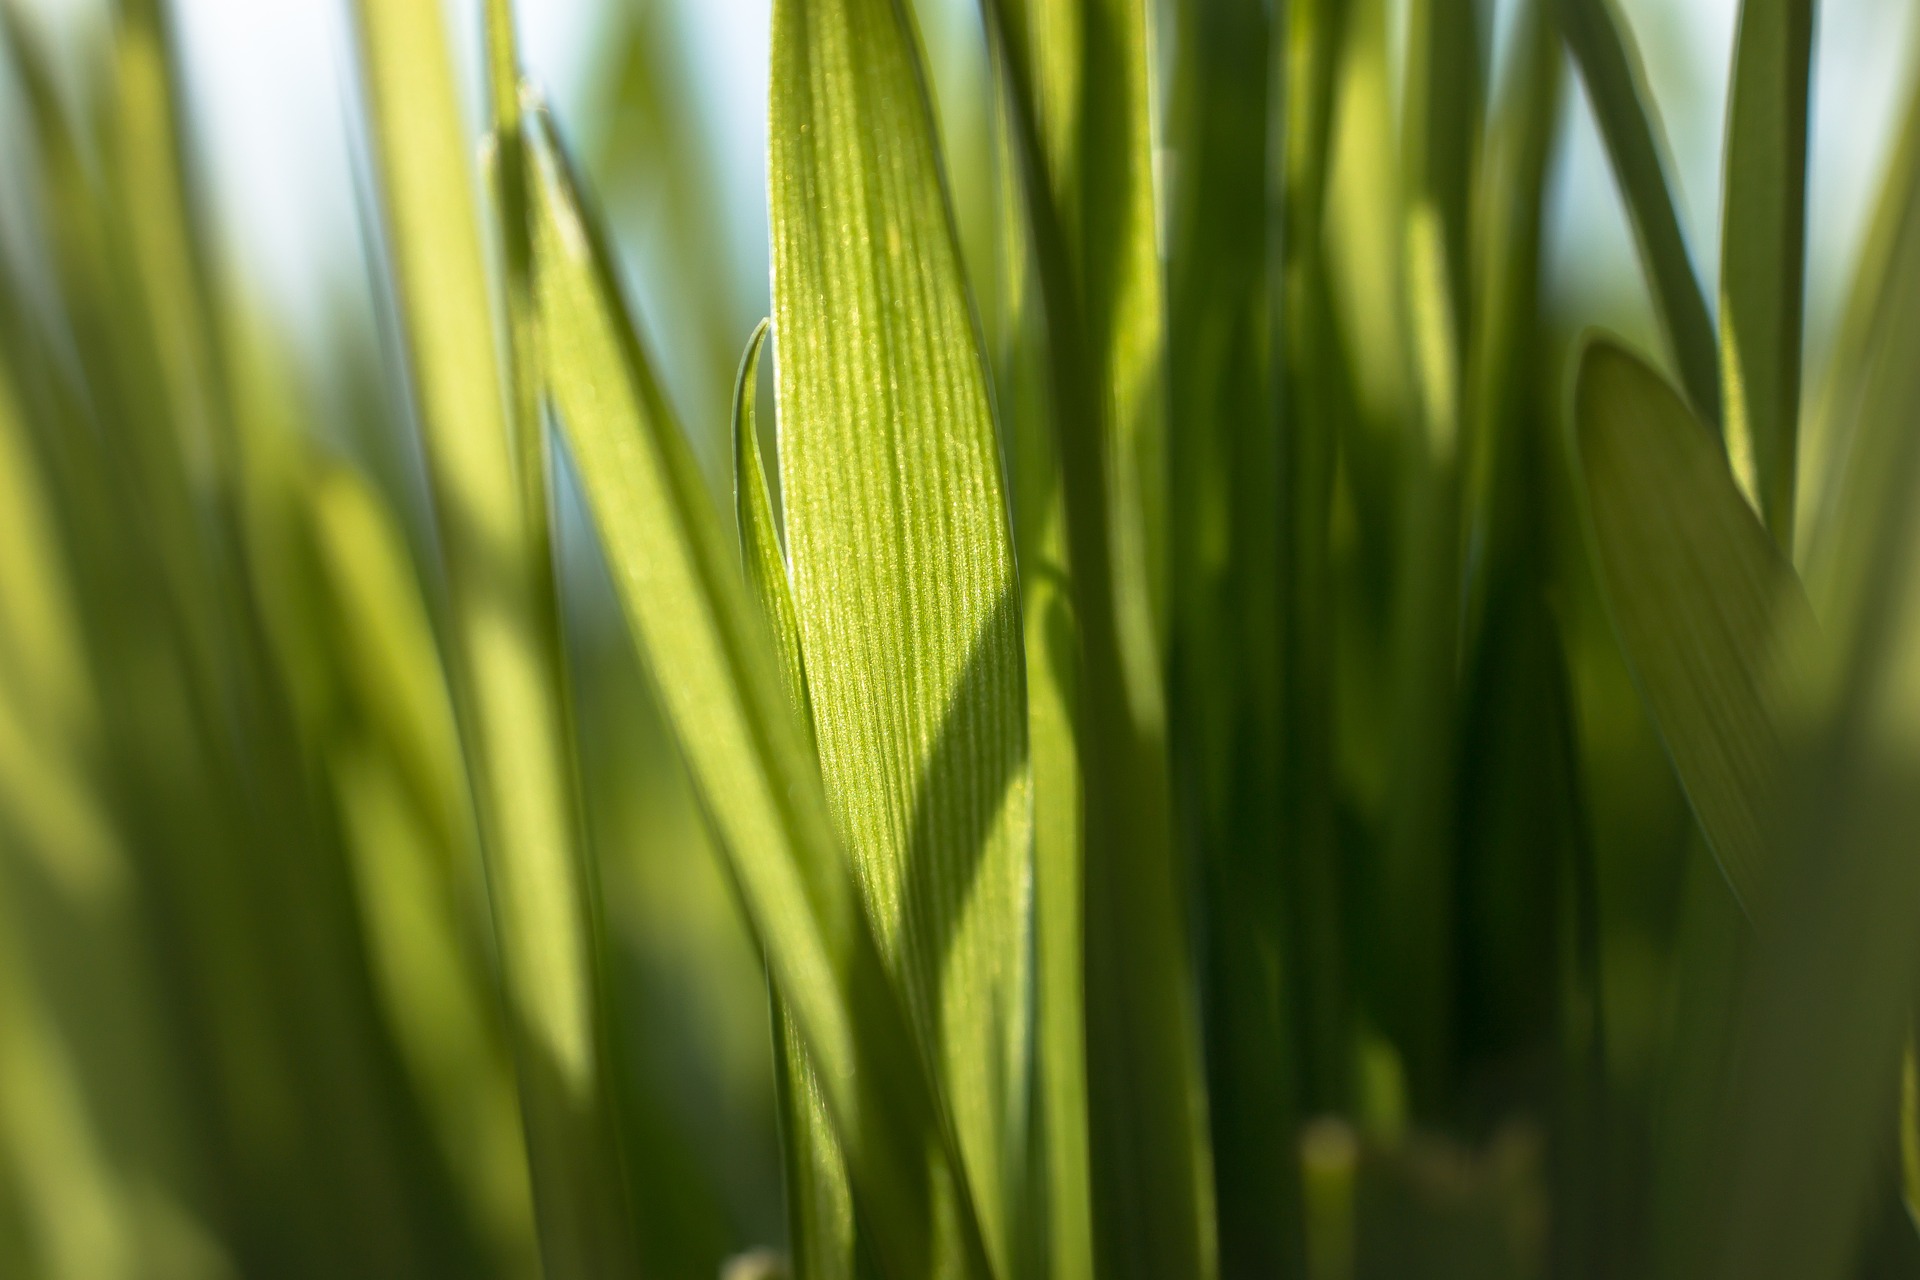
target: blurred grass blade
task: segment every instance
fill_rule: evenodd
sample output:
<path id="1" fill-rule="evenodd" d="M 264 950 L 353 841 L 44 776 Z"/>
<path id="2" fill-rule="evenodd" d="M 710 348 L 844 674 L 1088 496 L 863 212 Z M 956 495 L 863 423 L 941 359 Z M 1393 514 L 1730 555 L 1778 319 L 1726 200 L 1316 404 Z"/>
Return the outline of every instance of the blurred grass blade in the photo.
<path id="1" fill-rule="evenodd" d="M 488 278 L 457 90 L 438 0 L 362 0 L 358 7 L 362 62 L 379 164 L 387 233 L 449 590 L 456 698 L 470 764 L 526 1118 L 536 1207 L 549 1279 L 632 1270 L 635 1249 L 608 1070 L 612 1050 L 598 987 L 594 874 L 578 828 L 544 503 L 512 446 L 515 428 L 502 401 Z"/>
<path id="2" fill-rule="evenodd" d="M 583 207 L 572 171 L 540 117 L 535 117 L 534 251 L 537 306 L 547 390 L 565 431 L 627 615 L 781 998 L 807 1050 L 879 1260 L 886 1275 L 922 1275 L 934 1248 L 930 1177 L 951 1183 L 956 1158 L 940 1124 L 925 1069 L 881 960 L 847 861 L 834 836 L 817 768 L 711 499 L 680 429 L 672 418 L 620 298 L 603 232 Z M 985 1271 L 970 1216 L 950 1225 L 963 1233 L 961 1254 Z"/>
<path id="3" fill-rule="evenodd" d="M 1727 445 L 1737 477 L 1780 547 L 1792 555 L 1797 473 L 1801 335 L 1805 271 L 1809 92 L 1815 0 L 1745 0 L 1741 8 L 1728 115 L 1721 264 L 1720 351 Z"/>
<path id="4" fill-rule="evenodd" d="M 1031 807 L 1021 626 L 1008 513 L 985 364 L 955 233 L 913 28 L 898 0 L 781 0 L 775 5 L 768 165 L 782 486 L 796 609 L 823 775 L 887 956 L 949 1107 L 994 1272 L 1008 1275 L 1025 1135 L 1030 1048 Z"/>
<path id="5" fill-rule="evenodd" d="M 1722 417 L 1714 325 L 1689 254 L 1669 178 L 1665 141 L 1632 34 L 1614 0 L 1556 0 L 1563 33 L 1581 73 L 1639 247 L 1642 264 L 1667 343 L 1688 401 L 1699 418 L 1717 427 Z"/>
<path id="6" fill-rule="evenodd" d="M 1750 918 L 1765 920 L 1773 896 L 1766 880 L 1769 844 L 1776 838 L 1777 801 L 1787 776 L 1781 712 L 1788 647 L 1811 627 L 1810 611 L 1794 574 L 1739 493 L 1709 434 L 1656 373 L 1611 341 L 1598 339 L 1582 355 L 1575 399 L 1577 453 L 1599 573 L 1616 634 L 1709 846 Z"/>
<path id="7" fill-rule="evenodd" d="M 819 1084 L 801 1038 L 777 992 L 773 998 L 776 1076 L 788 1206 L 789 1248 L 799 1280 L 853 1280 L 857 1261 L 856 1227 L 845 1160 L 832 1131 Z M 736 515 L 748 590 L 768 627 L 790 702 L 811 732 L 811 713 L 788 571 L 772 508 L 760 449 L 755 406 L 759 364 L 771 323 L 763 319 L 751 336 L 737 377 L 733 408 Z"/>
<path id="8" fill-rule="evenodd" d="M 450 1168 L 469 1197 L 472 1217 L 511 1266 L 522 1272 L 535 1265 L 536 1250 L 521 1117 L 485 939 L 473 927 L 485 890 L 452 711 L 428 619 L 401 537 L 369 488 L 346 471 L 323 471 L 311 478 L 305 499 L 337 664 L 346 685 L 330 761 L 368 944 L 393 1036 L 433 1119 Z"/>
<path id="9" fill-rule="evenodd" d="M 1899 280 L 1891 270 L 1907 218 L 1916 173 L 1920 173 L 1920 80 L 1918 76 L 1909 90 L 1870 220 L 1847 284 L 1846 299 L 1820 388 L 1805 428 L 1803 507 L 1810 518 L 1800 522 L 1808 585 L 1823 616 L 1829 614 L 1828 585 L 1837 576 L 1839 551 L 1850 538 L 1847 530 L 1854 507 L 1845 500 L 1856 483 L 1855 459 L 1875 453 L 1873 443 L 1860 447 L 1858 427 L 1870 378 L 1887 341 L 1898 336 L 1887 317 L 1900 303 Z"/>
<path id="10" fill-rule="evenodd" d="M 1920 938 L 1911 925 L 1920 907 L 1920 864 L 1912 855 L 1920 811 L 1920 507 L 1911 500 L 1920 477 L 1920 365 L 1911 358 L 1920 334 L 1920 189 L 1909 172 L 1887 265 L 1886 300 L 1860 410 L 1840 562 L 1846 569 L 1823 612 L 1817 704 L 1828 716 L 1793 781 L 1794 822 L 1781 841 L 1784 902 L 1777 938 L 1762 937 L 1742 991 L 1734 1059 L 1742 1065 L 1720 1149 L 1723 1202 L 1716 1274 L 1731 1280 L 1826 1280 L 1848 1272 L 1875 1182 L 1889 1173 L 1890 1126 L 1897 1122 L 1901 1049 L 1910 1025 Z"/>
<path id="11" fill-rule="evenodd" d="M 1154 594 L 1137 493 L 1129 479 L 1131 442 L 1113 380 L 1130 366 L 1123 353 L 1158 341 L 1157 290 L 1123 290 L 1131 265 L 1152 257 L 1157 240 L 1151 202 L 1145 6 L 1137 0 L 1104 0 L 1078 10 L 1092 39 L 1062 49 L 1054 41 L 1081 33 L 1070 0 L 982 0 L 1000 75 L 1042 309 L 1074 616 L 1079 640 L 1075 728 L 1085 792 L 1084 860 L 1089 1127 L 1098 1269 L 1111 1277 L 1213 1276 L 1217 1265 L 1213 1185 L 1193 979 L 1186 934 L 1185 880 L 1173 843 L 1165 706 L 1154 622 Z"/>

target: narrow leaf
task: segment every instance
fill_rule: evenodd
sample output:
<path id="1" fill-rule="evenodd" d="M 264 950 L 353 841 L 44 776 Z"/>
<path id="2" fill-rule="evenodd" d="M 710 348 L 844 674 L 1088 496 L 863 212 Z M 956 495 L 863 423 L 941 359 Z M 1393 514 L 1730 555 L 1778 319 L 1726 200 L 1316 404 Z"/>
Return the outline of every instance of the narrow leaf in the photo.
<path id="1" fill-rule="evenodd" d="M 1613 0 L 1557 0 L 1562 31 L 1582 75 L 1634 231 L 1659 320 L 1688 400 L 1701 419 L 1717 426 L 1721 412 L 1714 326 L 1687 248 L 1671 186 L 1664 137 L 1631 32 Z"/>
<path id="2" fill-rule="evenodd" d="M 774 8 L 769 173 L 781 471 L 796 610 L 822 770 L 886 954 L 945 1095 L 994 1270 L 1005 1275 L 1014 1257 L 1009 1223 L 1025 1149 L 1030 1010 L 1031 810 L 1018 584 L 986 370 L 948 203 L 914 32 L 898 0 L 780 0 Z"/>
<path id="3" fill-rule="evenodd" d="M 1737 477 L 1778 543 L 1790 554 L 1793 547 L 1805 262 L 1809 89 L 1814 19 L 1814 0 L 1746 0 L 1741 10 L 1729 107 L 1721 260 L 1720 351 L 1727 443 Z"/>
<path id="4" fill-rule="evenodd" d="M 1577 451 L 1600 578 L 1617 636 L 1696 817 L 1728 881 L 1750 916 L 1763 917 L 1767 906 L 1766 850 L 1774 835 L 1775 801 L 1786 776 L 1780 704 L 1784 638 L 1810 623 L 1810 611 L 1795 575 L 1741 496 L 1711 437 L 1655 372 L 1604 338 L 1589 345 L 1582 358 L 1575 397 Z"/>

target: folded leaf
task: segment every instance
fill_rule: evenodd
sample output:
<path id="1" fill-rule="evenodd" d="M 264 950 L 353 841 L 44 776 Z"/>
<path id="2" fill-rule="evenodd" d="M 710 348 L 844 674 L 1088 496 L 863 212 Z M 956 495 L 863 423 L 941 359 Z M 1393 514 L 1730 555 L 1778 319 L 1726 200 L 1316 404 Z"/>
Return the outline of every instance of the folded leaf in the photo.
<path id="1" fill-rule="evenodd" d="M 1703 832 L 1733 890 L 1751 917 L 1763 916 L 1768 901 L 1767 852 L 1778 816 L 1775 803 L 1787 776 L 1781 716 L 1786 643 L 1812 619 L 1799 582 L 1742 497 L 1712 437 L 1657 374 L 1611 341 L 1599 339 L 1582 356 L 1575 396 L 1577 450 L 1599 573 L 1616 634 Z"/>

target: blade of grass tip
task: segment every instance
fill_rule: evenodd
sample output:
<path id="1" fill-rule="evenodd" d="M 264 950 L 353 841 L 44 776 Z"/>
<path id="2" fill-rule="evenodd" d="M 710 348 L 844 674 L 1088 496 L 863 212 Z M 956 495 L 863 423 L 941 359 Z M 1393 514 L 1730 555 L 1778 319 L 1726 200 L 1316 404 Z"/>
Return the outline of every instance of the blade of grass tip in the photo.
<path id="1" fill-rule="evenodd" d="M 1151 167 L 1146 152 L 1130 150 L 1093 164 L 1077 158 L 1078 174 L 1056 169 L 1061 105 L 1085 109 L 1059 85 L 1040 79 L 1062 63 L 1043 44 L 1062 25 L 1037 21 L 1042 11 L 1016 0 L 982 0 L 1012 135 L 1047 335 L 1048 377 L 1061 476 L 1073 612 L 1079 636 L 1076 734 L 1084 780 L 1087 1048 L 1089 1111 L 1097 1257 L 1103 1274 L 1212 1276 L 1217 1266 L 1212 1181 L 1194 987 L 1185 932 L 1184 875 L 1175 855 L 1165 751 L 1165 712 L 1146 563 L 1118 455 L 1124 448 L 1108 381 L 1130 332 L 1113 307 L 1118 294 L 1093 282 L 1121 278 L 1109 255 L 1132 261 L 1138 245 L 1082 239 L 1076 221 L 1081 203 L 1124 204 Z M 1101 22 L 1084 65 L 1070 63 L 1074 83 L 1145 89 L 1145 10 L 1132 0 L 1114 0 L 1081 15 Z M 1116 130 L 1080 139 L 1122 148 L 1137 135 Z M 1131 222 L 1133 236 L 1153 236 L 1151 216 Z"/>
<path id="2" fill-rule="evenodd" d="M 1661 326 L 1689 403 L 1701 419 L 1717 428 L 1722 417 L 1714 324 L 1689 254 L 1670 185 L 1665 141 L 1632 34 L 1614 0 L 1556 0 L 1562 32 L 1580 71 L 1632 226 Z"/>
<path id="3" fill-rule="evenodd" d="M 1603 338 L 1590 341 L 1581 357 L 1575 395 L 1575 445 L 1593 551 L 1615 633 L 1697 820 L 1732 889 L 1751 918 L 1764 922 L 1774 901 L 1766 866 L 1787 764 L 1782 720 L 1789 649 L 1811 630 L 1811 614 L 1797 578 L 1743 499 L 1711 436 L 1660 377 L 1624 349 Z"/>
<path id="4" fill-rule="evenodd" d="M 720 520 L 686 440 L 673 420 L 619 293 L 604 231 L 581 201 L 578 181 L 541 115 L 532 116 L 535 295 L 546 389 L 571 447 L 613 574 L 615 586 L 779 994 L 806 1048 L 883 1273 L 918 1276 L 931 1266 L 933 1181 L 953 1186 L 957 1161 L 899 997 L 888 978 L 845 853 L 835 837 L 819 773 Z M 961 1270 L 986 1271 L 977 1234 L 964 1247 Z"/>
<path id="5" fill-rule="evenodd" d="M 1793 554 L 1805 264 L 1809 87 L 1814 29 L 1814 0 L 1745 0 L 1741 8 L 1728 109 L 1720 273 L 1720 356 L 1726 439 L 1737 479 L 1781 548 Z"/>
<path id="6" fill-rule="evenodd" d="M 1015 1257 L 1011 1227 L 1025 1155 L 1031 1044 L 1031 808 L 1021 623 L 1007 502 L 984 355 L 957 241 L 915 30 L 899 0 L 779 0 L 774 6 L 768 164 L 782 489 L 798 622 L 822 770 L 882 943 L 948 1107 L 994 1273 L 1007 1275 Z"/>
<path id="7" fill-rule="evenodd" d="M 777 992 L 772 1003 L 779 1113 L 784 1157 L 791 1256 L 800 1280 L 853 1280 L 857 1263 L 856 1222 L 844 1156 L 833 1134 L 817 1078 L 801 1037 Z M 736 517 L 748 589 L 769 629 L 790 702 L 810 730 L 811 712 L 788 571 L 780 543 L 760 451 L 755 406 L 759 364 L 771 323 L 765 319 L 755 328 L 742 359 L 733 402 Z"/>
<path id="8" fill-rule="evenodd" d="M 456 702 L 469 760 L 519 1074 L 543 1256 L 553 1277 L 633 1270 L 636 1249 L 614 1118 L 611 1042 L 595 953 L 597 895 L 578 823 L 544 501 L 526 468 L 529 424 L 503 406 L 480 224 L 451 61 L 436 0 L 365 0 L 357 6 L 362 61 L 383 191 L 386 223 L 451 605 Z M 513 409 L 526 414 L 525 386 L 518 387 Z"/>
<path id="9" fill-rule="evenodd" d="M 1083 893 L 1082 782 L 1073 725 L 1077 648 L 1071 601 L 1060 474 L 1045 383 L 1044 326 L 1021 211 L 1004 111 L 997 111 L 1001 246 L 1007 277 L 1002 289 L 1008 347 L 999 384 L 1004 421 L 1009 424 L 1016 562 L 1020 568 L 1027 675 L 1029 745 L 1034 796 L 1035 1078 L 1031 1212 L 1027 1226 L 1055 1280 L 1091 1280 L 1095 1273 L 1088 1127 Z"/>

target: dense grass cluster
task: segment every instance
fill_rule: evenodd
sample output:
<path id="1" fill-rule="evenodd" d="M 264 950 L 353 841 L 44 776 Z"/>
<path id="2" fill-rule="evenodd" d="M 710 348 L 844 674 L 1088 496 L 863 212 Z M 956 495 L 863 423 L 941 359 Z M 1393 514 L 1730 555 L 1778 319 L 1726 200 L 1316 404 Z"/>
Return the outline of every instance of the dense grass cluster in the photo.
<path id="1" fill-rule="evenodd" d="M 980 0 L 977 26 L 924 45 L 908 0 L 774 0 L 768 133 L 769 323 L 739 314 L 713 184 L 657 5 L 623 17 L 601 107 L 571 138 L 522 76 L 512 3 L 486 0 L 483 49 L 461 56 L 441 0 L 357 0 L 352 84 L 365 274 L 321 335 L 287 331 L 221 244 L 168 0 L 121 0 L 73 60 L 12 0 L 0 8 L 0 1275 L 29 1277 L 682 1276 L 1008 1280 L 1659 1276 L 1799 1280 L 1920 1274 L 1920 1078 L 1910 1032 L 1920 935 L 1920 96 L 1901 121 L 1837 330 L 1802 380 L 1812 0 L 1742 0 L 1730 82 L 1719 269 L 1691 258 L 1633 35 L 1613 0 Z M 1632 226 L 1654 324 L 1635 344 L 1553 308 L 1542 279 L 1546 192 L 1566 101 L 1586 94 Z M 628 252 L 643 264 L 657 346 L 628 300 Z"/>

